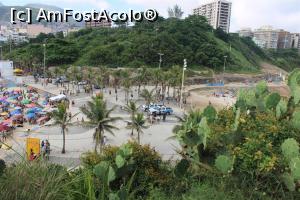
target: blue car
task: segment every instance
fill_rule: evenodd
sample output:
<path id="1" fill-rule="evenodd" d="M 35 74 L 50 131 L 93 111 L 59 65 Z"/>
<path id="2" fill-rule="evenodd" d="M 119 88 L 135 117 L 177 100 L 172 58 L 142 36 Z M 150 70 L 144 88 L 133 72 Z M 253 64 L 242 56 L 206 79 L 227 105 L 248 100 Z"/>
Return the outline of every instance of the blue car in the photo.
<path id="1" fill-rule="evenodd" d="M 169 115 L 173 114 L 173 109 L 169 107 L 164 107 L 160 109 L 160 113 L 162 114 L 166 113 L 165 114 Z"/>

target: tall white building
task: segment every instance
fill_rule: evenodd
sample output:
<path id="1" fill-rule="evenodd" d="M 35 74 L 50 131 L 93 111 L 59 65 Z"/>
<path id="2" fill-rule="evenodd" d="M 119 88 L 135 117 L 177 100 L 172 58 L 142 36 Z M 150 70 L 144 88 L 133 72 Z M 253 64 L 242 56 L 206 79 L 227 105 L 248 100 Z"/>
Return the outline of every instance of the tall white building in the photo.
<path id="1" fill-rule="evenodd" d="M 204 4 L 199 7 L 194 9 L 193 11 L 194 15 L 198 15 L 205 16 L 207 19 L 209 24 L 215 29 L 219 27 L 228 33 L 230 28 L 230 24 L 231 12 L 232 3 L 228 1 L 224 0 L 214 0 L 210 3 Z"/>

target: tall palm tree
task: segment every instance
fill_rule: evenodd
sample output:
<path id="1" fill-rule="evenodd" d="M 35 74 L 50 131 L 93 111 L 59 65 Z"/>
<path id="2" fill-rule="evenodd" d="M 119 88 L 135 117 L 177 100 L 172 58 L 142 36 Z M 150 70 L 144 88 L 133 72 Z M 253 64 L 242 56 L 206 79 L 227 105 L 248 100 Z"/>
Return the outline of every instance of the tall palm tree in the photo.
<path id="1" fill-rule="evenodd" d="M 168 10 L 168 14 L 170 18 L 174 18 L 181 19 L 184 13 L 180 7 L 176 4 L 173 8 L 169 8 Z"/>
<path id="2" fill-rule="evenodd" d="M 72 124 L 71 123 L 72 119 L 78 114 L 76 114 L 72 116 L 71 117 L 67 111 L 67 107 L 66 103 L 61 103 L 58 105 L 58 109 L 53 111 L 51 114 L 51 115 L 54 120 L 54 125 L 58 125 L 61 127 L 61 131 L 63 135 L 63 145 L 62 152 L 64 155 L 65 151 L 65 135 L 68 130 L 68 126 Z"/>
<path id="3" fill-rule="evenodd" d="M 155 100 L 154 93 L 154 89 L 150 91 L 148 89 L 144 89 L 141 93 L 140 97 L 141 95 L 142 99 L 143 97 L 145 101 L 147 105 L 148 105 Z"/>
<path id="4" fill-rule="evenodd" d="M 92 101 L 89 101 L 86 106 L 80 108 L 80 109 L 86 116 L 89 120 L 87 124 L 93 127 L 95 127 L 94 137 L 95 143 L 95 153 L 97 153 L 98 146 L 101 154 L 103 146 L 103 143 L 102 143 L 104 136 L 105 131 L 113 135 L 114 135 L 113 130 L 119 129 L 111 124 L 116 121 L 122 119 L 118 117 L 111 117 L 111 113 L 114 111 L 115 107 L 111 109 L 107 109 L 107 105 L 105 100 L 103 99 L 103 95 L 98 95 L 94 97 L 92 97 Z"/>
<path id="5" fill-rule="evenodd" d="M 137 134 L 137 141 L 139 145 L 140 143 L 140 136 L 143 132 L 143 128 L 144 129 L 150 128 L 144 124 L 146 124 L 146 119 L 145 121 L 144 114 L 142 113 L 137 113 L 133 118 L 131 123 L 126 127 L 130 129 L 136 130 Z"/>
<path id="6" fill-rule="evenodd" d="M 135 102 L 133 101 L 129 101 L 126 105 L 124 109 L 124 110 L 130 114 L 131 123 L 133 120 L 135 115 L 138 111 L 138 108 Z M 132 130 L 131 135 L 133 135 L 133 129 L 134 131 L 133 127 Z"/>
<path id="7" fill-rule="evenodd" d="M 123 78 L 122 84 L 124 89 L 125 95 L 125 99 L 126 103 L 128 103 L 129 95 L 132 83 L 131 84 L 131 79 L 129 78 L 125 78 L 124 80 Z"/>

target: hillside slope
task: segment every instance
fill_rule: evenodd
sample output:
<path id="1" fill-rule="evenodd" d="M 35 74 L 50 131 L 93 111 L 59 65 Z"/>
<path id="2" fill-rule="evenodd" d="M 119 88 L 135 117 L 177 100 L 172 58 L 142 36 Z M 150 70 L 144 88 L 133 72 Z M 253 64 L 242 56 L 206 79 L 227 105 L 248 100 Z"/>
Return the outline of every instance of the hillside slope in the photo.
<path id="1" fill-rule="evenodd" d="M 52 36 L 48 39 L 47 52 L 47 61 L 48 65 L 59 65 L 70 64 L 96 66 L 105 65 L 111 67 L 137 67 L 144 66 L 154 67 L 158 66 L 159 59 L 158 52 L 164 53 L 162 67 L 169 67 L 175 65 L 182 65 L 183 59 L 187 58 L 189 67 L 197 68 L 200 67 L 208 67 L 219 71 L 223 70 L 224 60 L 224 55 L 226 58 L 226 69 L 236 71 L 257 71 L 261 60 L 267 59 L 266 55 L 250 40 L 242 39 L 235 35 L 229 35 L 219 30 L 215 31 L 208 25 L 203 17 L 197 16 L 191 16 L 183 20 L 173 19 L 166 19 L 160 18 L 156 23 L 137 23 L 134 27 L 126 28 L 122 27 L 109 29 L 84 29 L 71 35 L 64 39 Z M 42 36 L 30 43 L 14 50 L 8 57 L 23 65 L 42 64 L 42 42 L 47 36 Z"/>

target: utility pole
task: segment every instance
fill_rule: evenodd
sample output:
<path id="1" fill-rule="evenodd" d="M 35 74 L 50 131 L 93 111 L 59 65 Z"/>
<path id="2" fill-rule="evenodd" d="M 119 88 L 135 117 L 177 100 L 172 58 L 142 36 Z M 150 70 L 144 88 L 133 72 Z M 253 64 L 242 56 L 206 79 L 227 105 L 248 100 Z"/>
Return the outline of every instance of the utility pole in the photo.
<path id="1" fill-rule="evenodd" d="M 9 36 L 9 46 L 10 52 L 11 54 L 12 47 L 12 43 L 11 36 Z"/>
<path id="2" fill-rule="evenodd" d="M 227 56 L 224 56 L 224 61 L 223 74 L 223 82 L 225 85 L 225 74 L 226 66 L 226 62 Z"/>
<path id="3" fill-rule="evenodd" d="M 182 82 L 181 87 L 180 102 L 180 108 L 182 108 L 183 101 L 183 97 L 184 83 L 185 71 L 187 68 L 187 59 L 184 59 L 184 62 L 182 74 Z"/>
<path id="4" fill-rule="evenodd" d="M 43 71 L 44 77 L 44 87 L 46 87 L 46 39 L 43 45 L 44 49 L 44 67 Z"/>
<path id="5" fill-rule="evenodd" d="M 160 56 L 159 63 L 159 69 L 161 69 L 162 57 L 164 54 L 160 53 L 157 54 Z"/>
<path id="6" fill-rule="evenodd" d="M 2 51 L 2 46 L 0 46 L 0 51 L 1 59 L 0 60 L 4 59 L 3 58 Z"/>

